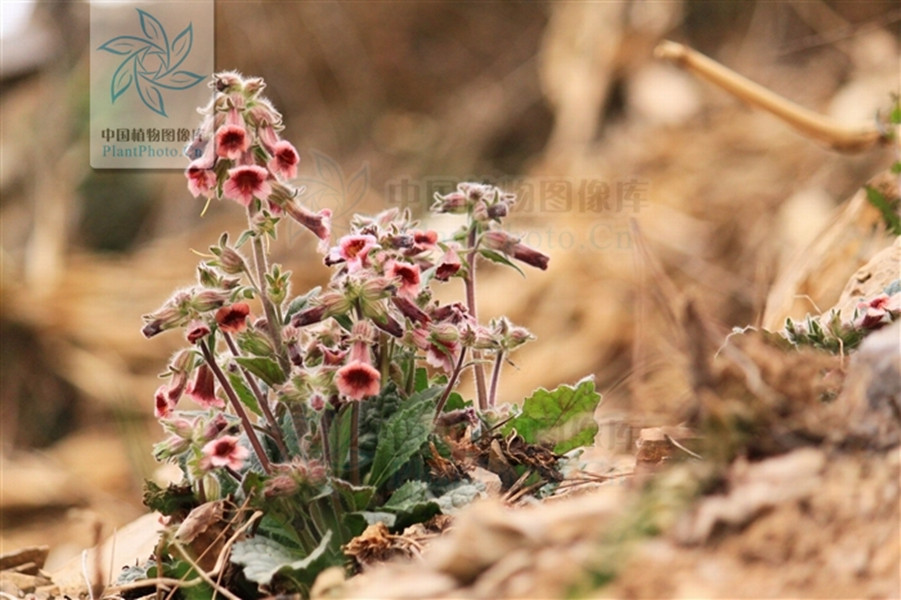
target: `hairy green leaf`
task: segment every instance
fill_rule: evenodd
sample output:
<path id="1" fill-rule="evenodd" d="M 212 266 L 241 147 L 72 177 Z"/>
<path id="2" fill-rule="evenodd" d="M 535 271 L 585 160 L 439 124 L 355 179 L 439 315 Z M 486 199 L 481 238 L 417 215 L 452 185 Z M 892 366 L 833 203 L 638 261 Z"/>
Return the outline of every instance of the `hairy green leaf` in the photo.
<path id="1" fill-rule="evenodd" d="M 868 201 L 879 210 L 888 229 L 892 234 L 901 236 L 901 218 L 898 213 L 899 201 L 896 197 L 893 202 L 886 198 L 885 195 L 875 188 L 870 186 L 865 187 Z"/>
<path id="2" fill-rule="evenodd" d="M 355 486 L 348 482 L 342 479 L 332 478 L 330 482 L 350 511 L 360 511 L 366 509 L 376 491 L 375 487 L 369 486 Z"/>
<path id="3" fill-rule="evenodd" d="M 299 551 L 292 549 L 266 537 L 256 536 L 235 543 L 232 550 L 232 562 L 244 566 L 244 575 L 249 580 L 262 585 L 269 584 L 276 575 L 281 574 L 296 580 L 312 582 L 312 580 L 325 565 L 328 559 L 326 552 L 332 535 L 330 530 L 310 554 L 306 555 Z"/>
<path id="4" fill-rule="evenodd" d="M 275 386 L 284 383 L 288 377 L 282 370 L 278 363 L 271 359 L 263 357 L 236 357 L 235 361 L 254 375 L 258 377 L 270 386 Z"/>
<path id="5" fill-rule="evenodd" d="M 391 416 L 381 429 L 368 479 L 370 485 L 378 487 L 401 468 L 420 448 L 427 439 L 431 431 L 431 413 L 435 409 L 432 390 L 426 390 L 420 394 L 415 395 L 397 412 Z"/>
<path id="6" fill-rule="evenodd" d="M 563 384 L 551 392 L 541 387 L 533 393 L 523 404 L 521 413 L 506 424 L 502 431 L 506 435 L 515 429 L 527 443 L 549 443 L 554 445 L 554 452 L 561 454 L 578 447 L 592 444 L 599 427 L 592 416 L 602 397 L 595 390 L 593 378 L 585 378 L 574 387 Z"/>

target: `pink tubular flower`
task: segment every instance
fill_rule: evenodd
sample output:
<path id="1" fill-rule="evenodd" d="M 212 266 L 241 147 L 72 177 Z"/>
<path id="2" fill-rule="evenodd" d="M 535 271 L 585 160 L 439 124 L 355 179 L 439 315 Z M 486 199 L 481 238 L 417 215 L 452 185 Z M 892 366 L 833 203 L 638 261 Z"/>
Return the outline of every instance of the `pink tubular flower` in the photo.
<path id="1" fill-rule="evenodd" d="M 326 208 L 317 213 L 310 211 L 298 202 L 291 201 L 285 204 L 284 209 L 290 217 L 313 232 L 322 242 L 327 242 L 331 234 L 331 220 L 332 211 Z"/>
<path id="2" fill-rule="evenodd" d="M 380 389 L 380 373 L 372 365 L 359 361 L 352 361 L 336 371 L 336 384 L 339 392 L 351 399 L 359 401 L 366 397 L 378 394 Z"/>
<path id="3" fill-rule="evenodd" d="M 267 164 L 268 168 L 276 175 L 285 179 L 291 179 L 295 177 L 297 173 L 297 166 L 299 162 L 299 157 L 297 151 L 291 143 L 285 140 L 280 140 L 274 144 L 272 151 L 273 156 Z"/>
<path id="4" fill-rule="evenodd" d="M 210 328 L 204 321 L 197 319 L 188 324 L 186 331 L 186 338 L 189 343 L 193 344 L 210 334 Z"/>
<path id="5" fill-rule="evenodd" d="M 244 126 L 241 118 L 236 108 L 232 107 L 229 111 L 226 121 L 217 131 L 215 136 L 216 152 L 219 157 L 235 160 L 239 159 L 249 148 L 251 144 L 251 140 Z"/>
<path id="6" fill-rule="evenodd" d="M 254 165 L 243 165 L 228 170 L 228 178 L 223 185 L 223 195 L 238 202 L 245 206 L 249 206 L 254 197 L 265 199 L 271 192 L 271 187 L 267 180 L 268 172 L 265 168 Z"/>
<path id="7" fill-rule="evenodd" d="M 417 306 L 415 302 L 411 299 L 399 296 L 395 296 L 390 299 L 396 308 L 397 307 L 404 316 L 412 321 L 423 325 L 427 324 L 430 320 L 429 316 Z"/>
<path id="8" fill-rule="evenodd" d="M 371 249 L 376 246 L 376 238 L 371 235 L 357 235 L 351 234 L 343 237 L 339 240 L 339 245 L 331 250 L 326 258 L 326 264 L 329 265 L 337 264 L 343 261 L 347 263 L 349 272 L 354 272 L 366 266 L 366 258 Z"/>
<path id="9" fill-rule="evenodd" d="M 220 329 L 225 332 L 238 333 L 246 328 L 246 319 L 250 312 L 250 306 L 245 302 L 238 302 L 230 306 L 224 306 L 217 311 L 215 317 Z"/>
<path id="10" fill-rule="evenodd" d="M 190 384 L 186 390 L 187 395 L 193 399 L 198 404 L 204 408 L 224 408 L 224 401 L 215 395 L 215 382 L 213 372 L 207 364 L 202 364 L 197 368 L 194 381 Z"/>
<path id="11" fill-rule="evenodd" d="M 882 293 L 868 300 L 858 304 L 858 315 L 853 324 L 858 328 L 869 329 L 876 329 L 893 320 L 893 315 L 896 315 L 901 309 L 901 294 L 896 294 L 892 296 Z"/>
<path id="12" fill-rule="evenodd" d="M 185 172 L 188 182 L 188 186 L 189 190 L 195 198 L 202 194 L 208 197 L 212 195 L 217 183 L 216 173 L 210 168 L 205 166 L 203 157 L 191 162 Z"/>
<path id="13" fill-rule="evenodd" d="M 388 260 L 385 271 L 386 275 L 392 279 L 399 278 L 401 283 L 399 290 L 399 294 L 408 298 L 414 298 L 419 294 L 420 278 L 420 272 L 419 267 L 409 263 L 395 260 Z"/>
<path id="14" fill-rule="evenodd" d="M 336 372 L 335 381 L 339 392 L 351 399 L 359 401 L 366 397 L 379 394 L 380 388 L 380 372 L 371 365 L 367 342 L 361 340 L 354 342 L 350 355 L 350 361 Z"/>
<path id="15" fill-rule="evenodd" d="M 250 453 L 248 449 L 240 445 L 236 436 L 227 435 L 211 441 L 203 446 L 202 451 L 204 457 L 204 461 L 212 467 L 227 467 L 238 471 L 243 465 L 244 461 L 248 458 Z"/>
<path id="16" fill-rule="evenodd" d="M 170 398 L 168 386 L 162 384 L 155 393 L 155 406 L 154 413 L 157 419 L 165 418 L 170 416 L 176 404 L 176 402 Z"/>
<path id="17" fill-rule="evenodd" d="M 437 266 L 435 273 L 435 279 L 442 281 L 446 281 L 460 270 L 462 266 L 459 256 L 454 246 L 449 246 Z"/>
<path id="18" fill-rule="evenodd" d="M 411 230 L 411 234 L 413 238 L 413 244 L 412 251 L 418 254 L 435 248 L 437 243 L 437 232 L 433 230 Z"/>

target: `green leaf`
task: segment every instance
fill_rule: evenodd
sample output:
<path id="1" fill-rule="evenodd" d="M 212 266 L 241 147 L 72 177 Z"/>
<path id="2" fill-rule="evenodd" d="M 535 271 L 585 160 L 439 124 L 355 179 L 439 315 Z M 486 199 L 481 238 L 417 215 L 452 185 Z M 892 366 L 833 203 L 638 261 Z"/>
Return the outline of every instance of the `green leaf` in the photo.
<path id="1" fill-rule="evenodd" d="M 396 512 L 406 510 L 416 504 L 429 500 L 429 495 L 428 486 L 425 481 L 417 480 L 411 480 L 406 482 L 396 490 L 382 507 L 385 510 Z"/>
<path id="2" fill-rule="evenodd" d="M 525 277 L 525 273 L 514 263 L 508 259 L 505 255 L 496 251 L 487 248 L 479 249 L 479 254 L 489 261 L 501 264 L 511 267 L 517 271 L 521 276 Z"/>
<path id="3" fill-rule="evenodd" d="M 175 560 L 170 563 L 166 564 L 163 570 L 166 577 L 184 580 L 196 578 L 198 575 L 192 566 L 188 563 L 182 560 Z M 205 581 L 195 585 L 182 587 L 179 591 L 182 597 L 186 600 L 206 600 L 212 597 L 214 592 L 210 586 Z"/>
<path id="4" fill-rule="evenodd" d="M 243 572 L 247 579 L 262 585 L 268 585 L 275 576 L 280 574 L 300 581 L 311 582 L 327 563 L 328 559 L 326 552 L 333 533 L 329 530 L 311 554 L 304 555 L 299 551 L 287 547 L 266 537 L 258 536 L 237 542 L 233 545 L 231 562 L 244 566 Z"/>
<path id="5" fill-rule="evenodd" d="M 185 515 L 199 504 L 190 485 L 182 485 L 170 484 L 164 489 L 151 480 L 145 480 L 144 485 L 142 502 L 149 509 L 168 516 L 178 513 L 184 513 Z"/>
<path id="6" fill-rule="evenodd" d="M 428 370 L 422 367 L 415 369 L 414 380 L 414 391 L 419 392 L 428 388 L 429 386 L 429 377 Z"/>
<path id="7" fill-rule="evenodd" d="M 884 196 L 880 191 L 873 187 L 869 186 L 865 186 L 868 201 L 879 210 L 888 229 L 894 235 L 901 236 L 901 218 L 898 213 L 899 202 L 897 198 L 891 201 Z"/>
<path id="8" fill-rule="evenodd" d="M 262 416 L 262 412 L 260 408 L 256 397 L 246 384 L 242 376 L 236 372 L 227 371 L 227 376 L 232 387 L 242 404 L 258 416 Z"/>
<path id="9" fill-rule="evenodd" d="M 561 454 L 578 447 L 592 444 L 598 428 L 593 416 L 602 396 L 595 391 L 594 378 L 584 378 L 576 386 L 562 385 L 551 392 L 541 387 L 523 402 L 522 412 L 505 426 L 502 431 L 506 435 L 515 429 L 520 436 L 528 443 L 554 443 L 554 452 Z"/>
<path id="10" fill-rule="evenodd" d="M 397 412 L 392 415 L 381 429 L 372 464 L 368 477 L 368 483 L 377 488 L 396 472 L 417 452 L 427 439 L 431 431 L 431 414 L 434 409 L 433 390 L 427 390 L 415 395 Z"/>
<path id="11" fill-rule="evenodd" d="M 240 235 L 237 240 L 235 244 L 235 248 L 240 248 L 245 243 L 252 238 L 256 237 L 252 230 L 244 230 Z"/>
<path id="12" fill-rule="evenodd" d="M 359 512 L 349 513 L 344 516 L 344 523 L 350 529 L 354 536 L 361 534 L 368 525 L 372 525 L 378 523 L 383 523 L 390 528 L 394 527 L 397 517 L 395 514 L 387 512 L 357 511 Z"/>
<path id="13" fill-rule="evenodd" d="M 331 455 L 328 459 L 333 468 L 333 472 L 340 475 L 348 458 L 350 445 L 351 417 L 351 404 L 345 404 L 340 408 L 339 412 L 335 414 L 329 426 L 328 431 L 329 447 Z"/>
<path id="14" fill-rule="evenodd" d="M 471 482 L 461 481 L 449 489 L 435 501 L 441 509 L 444 514 L 450 514 L 459 509 L 469 504 L 476 499 L 481 496 L 484 491 L 484 485 Z"/>
<path id="15" fill-rule="evenodd" d="M 236 357 L 235 361 L 240 365 L 264 381 L 267 385 L 272 386 L 280 385 L 286 381 L 287 377 L 277 362 L 271 359 L 263 357 Z"/>
<path id="16" fill-rule="evenodd" d="M 330 481 L 332 485 L 351 512 L 365 510 L 369 504 L 377 489 L 371 486 L 356 486 L 342 479 L 332 478 Z"/>
<path id="17" fill-rule="evenodd" d="M 382 510 L 396 514 L 395 528 L 400 530 L 412 524 L 425 522 L 442 511 L 440 506 L 431 496 L 426 482 L 419 480 L 409 480 L 396 490 L 391 496 L 387 503 L 382 506 Z"/>
<path id="18" fill-rule="evenodd" d="M 474 405 L 472 400 L 467 401 L 457 392 L 452 392 L 449 396 L 444 408 L 443 412 L 449 412 L 455 410 L 461 410 Z"/>

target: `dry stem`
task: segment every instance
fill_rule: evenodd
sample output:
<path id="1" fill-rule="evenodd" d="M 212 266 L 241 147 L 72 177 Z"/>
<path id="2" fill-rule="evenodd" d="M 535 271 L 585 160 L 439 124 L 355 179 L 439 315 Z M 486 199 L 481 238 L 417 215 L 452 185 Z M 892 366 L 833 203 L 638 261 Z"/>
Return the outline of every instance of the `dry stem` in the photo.
<path id="1" fill-rule="evenodd" d="M 694 73 L 753 106 L 766 110 L 783 121 L 803 135 L 824 143 L 832 149 L 848 153 L 863 152 L 888 141 L 888 136 L 874 125 L 847 126 L 792 102 L 764 87 L 740 75 L 708 57 L 684 45 L 670 41 L 664 41 L 655 48 L 655 56 L 672 62 Z"/>

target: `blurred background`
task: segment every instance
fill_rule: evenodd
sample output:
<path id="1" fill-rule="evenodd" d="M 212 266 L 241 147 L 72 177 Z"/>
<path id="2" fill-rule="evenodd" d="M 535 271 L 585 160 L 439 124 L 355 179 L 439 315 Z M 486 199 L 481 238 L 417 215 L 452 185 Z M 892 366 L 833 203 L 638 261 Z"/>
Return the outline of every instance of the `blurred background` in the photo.
<path id="1" fill-rule="evenodd" d="M 285 116 L 285 135 L 302 154 L 299 176 L 320 204 L 333 207 L 337 235 L 352 214 L 399 206 L 422 212 L 434 191 L 448 191 L 455 181 L 474 180 L 504 184 L 523 195 L 510 227 L 524 232 L 526 242 L 551 256 L 549 271 L 519 274 L 486 267 L 479 292 L 482 319 L 505 313 L 539 338 L 519 352 L 502 380 L 503 400 L 517 402 L 537 386 L 553 386 L 593 374 L 604 394 L 599 442 L 610 453 L 629 452 L 633 428 L 674 422 L 687 398 L 676 323 L 667 308 L 683 293 L 695 298 L 714 328 L 759 324 L 768 291 L 779 270 L 817 234 L 840 204 L 893 160 L 887 148 L 849 157 L 824 149 L 771 118 L 652 56 L 654 46 L 665 38 L 685 43 L 800 104 L 849 124 L 871 123 L 899 91 L 899 27 L 901 12 L 894 1 L 668 2 L 216 2 L 216 66 L 265 78 L 268 96 Z M 157 472 L 149 448 L 162 435 L 152 416 L 152 394 L 179 335 L 142 339 L 140 316 L 157 308 L 175 288 L 193 283 L 197 258 L 225 230 L 240 232 L 244 215 L 230 203 L 213 204 L 204 216 L 179 171 L 91 170 L 88 158 L 89 4 L 78 2 L 4 2 L 0 104 L 0 344 L 0 552 L 36 542 L 53 546 L 50 568 L 91 543 L 93 522 L 112 530 L 141 514 L 140 483 Z M 295 292 L 326 280 L 328 274 L 308 237 L 289 231 L 274 248 L 277 259 L 294 271 Z M 362 192 L 346 184 L 357 173 L 367 182 Z M 638 249 L 643 238 L 659 269 Z M 799 302 L 798 316 L 817 308 Z"/>

